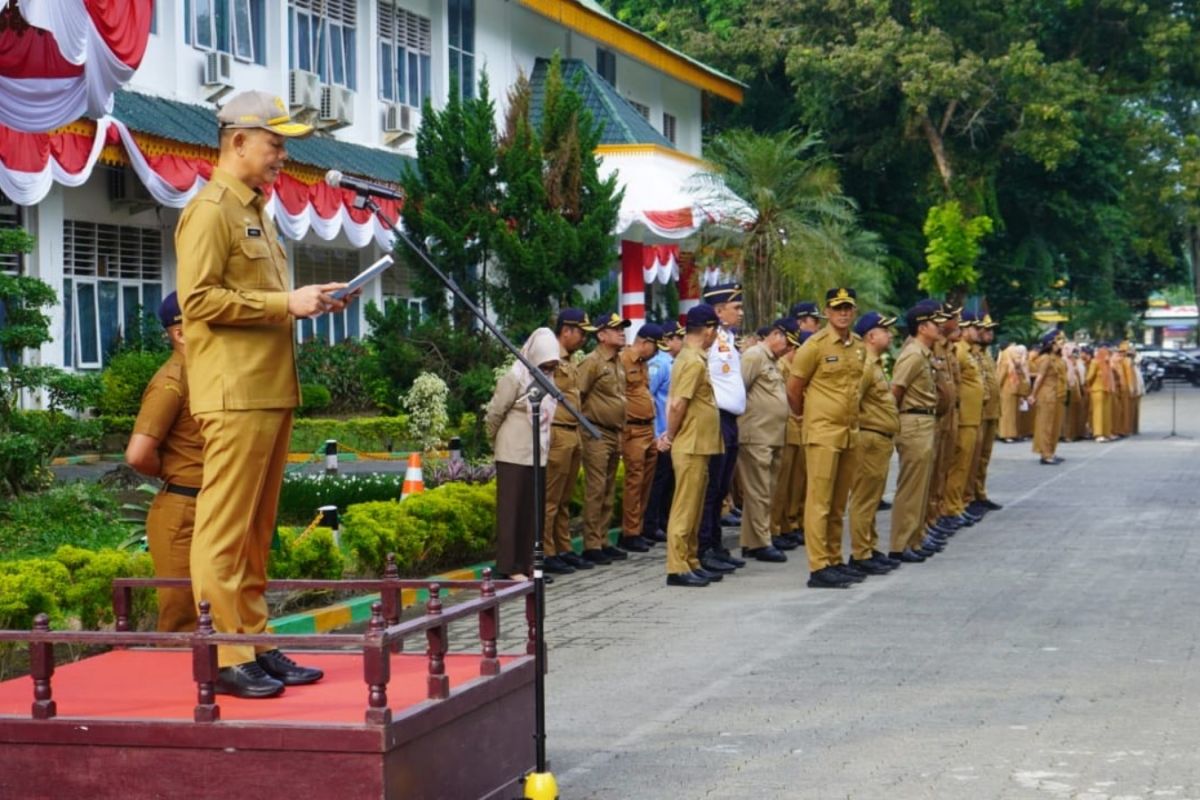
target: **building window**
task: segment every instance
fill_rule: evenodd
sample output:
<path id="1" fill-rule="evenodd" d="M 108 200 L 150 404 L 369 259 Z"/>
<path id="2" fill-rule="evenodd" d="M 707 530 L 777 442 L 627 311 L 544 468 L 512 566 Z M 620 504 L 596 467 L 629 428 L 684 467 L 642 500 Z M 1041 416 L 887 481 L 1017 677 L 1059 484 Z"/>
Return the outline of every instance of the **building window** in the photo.
<path id="1" fill-rule="evenodd" d="M 650 107 L 634 100 L 628 98 L 628 101 L 632 107 L 648 121 L 650 117 Z"/>
<path id="2" fill-rule="evenodd" d="M 64 224 L 63 240 L 65 329 L 64 334 L 64 365 L 78 368 L 101 368 L 127 331 L 141 328 L 143 314 L 155 314 L 162 299 L 162 234 L 157 228 L 109 225 L 67 220 Z"/>
<path id="3" fill-rule="evenodd" d="M 596 55 L 597 71 L 611 86 L 616 87 L 616 55 L 613 51 L 603 48 L 598 47 Z"/>
<path id="4" fill-rule="evenodd" d="M 664 137 L 668 139 L 672 144 L 676 144 L 676 134 L 677 120 L 674 115 L 664 112 L 662 119 L 662 130 Z"/>
<path id="5" fill-rule="evenodd" d="M 242 61 L 266 65 L 265 27 L 265 0 L 184 0 L 185 41 L 198 49 L 209 51 L 214 50 L 230 54 Z"/>
<path id="6" fill-rule="evenodd" d="M 0 229 L 10 229 L 23 227 L 23 218 L 21 208 L 0 192 Z M 24 258 L 23 254 L 7 253 L 0 253 L 0 273 L 15 275 L 24 273 Z"/>
<path id="7" fill-rule="evenodd" d="M 475 90 L 475 4 L 474 0 L 448 0 L 449 32 L 449 66 L 452 83 L 457 83 L 462 99 L 474 98 Z"/>
<path id="8" fill-rule="evenodd" d="M 357 89 L 356 26 L 356 0 L 290 0 L 288 12 L 289 18 L 289 67 L 319 74 L 322 83 L 343 86 L 352 90 Z"/>
<path id="9" fill-rule="evenodd" d="M 361 271 L 358 251 L 316 246 L 296 245 L 294 252 L 294 285 L 301 286 L 334 282 L 347 282 Z M 317 318 L 300 320 L 297 329 L 298 341 L 303 342 L 316 337 L 333 345 L 348 338 L 359 339 L 361 334 L 361 301 L 356 299 L 340 312 L 323 314 Z"/>
<path id="10" fill-rule="evenodd" d="M 419 108 L 431 95 L 432 72 L 431 55 L 431 20 L 382 1 L 378 6 L 380 51 L 380 98 L 386 101 L 400 103 Z M 473 47 L 473 25 L 472 21 L 472 43 Z"/>

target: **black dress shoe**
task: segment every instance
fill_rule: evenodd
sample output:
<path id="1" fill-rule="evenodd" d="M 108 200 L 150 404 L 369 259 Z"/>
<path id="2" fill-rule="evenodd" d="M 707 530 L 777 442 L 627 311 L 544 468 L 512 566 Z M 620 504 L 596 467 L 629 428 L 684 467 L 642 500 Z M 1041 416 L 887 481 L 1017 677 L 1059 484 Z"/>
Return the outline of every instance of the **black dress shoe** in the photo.
<path id="1" fill-rule="evenodd" d="M 586 561 L 594 565 L 610 565 L 613 559 L 608 556 L 604 550 L 600 549 L 583 550 L 582 558 Z"/>
<path id="2" fill-rule="evenodd" d="M 621 537 L 618 541 L 618 547 L 622 550 L 631 552 L 644 553 L 649 551 L 649 546 L 642 540 L 640 536 L 629 536 L 627 537 Z"/>
<path id="3" fill-rule="evenodd" d="M 590 570 L 594 568 L 594 564 L 572 551 L 560 554 L 559 558 L 568 565 L 577 570 Z"/>
<path id="4" fill-rule="evenodd" d="M 605 544 L 600 550 L 613 561 L 627 560 L 628 554 L 622 550 L 609 544 Z"/>
<path id="5" fill-rule="evenodd" d="M 952 531 L 956 531 L 962 527 L 964 523 L 959 518 L 952 516 L 943 516 L 938 518 L 934 524 L 939 527 Z"/>
<path id="6" fill-rule="evenodd" d="M 278 649 L 256 655 L 256 662 L 269 676 L 289 686 L 305 685 L 317 682 L 325 675 L 322 670 L 314 668 L 304 667 L 298 664 Z"/>
<path id="7" fill-rule="evenodd" d="M 652 548 L 658 543 L 654 539 L 650 539 L 643 535 L 640 535 L 636 537 L 647 549 L 647 551 Z"/>
<path id="8" fill-rule="evenodd" d="M 214 688 L 215 693 L 232 695 L 236 697 L 255 699 L 272 698 L 284 692 L 285 684 L 267 673 L 257 660 L 219 669 Z"/>
<path id="9" fill-rule="evenodd" d="M 934 531 L 943 536 L 950 537 L 954 535 L 957 531 L 957 530 L 936 522 L 934 524 L 927 526 L 927 531 Z"/>
<path id="10" fill-rule="evenodd" d="M 937 551 L 928 550 L 922 545 L 910 549 L 913 553 L 926 559 L 933 557 Z"/>
<path id="11" fill-rule="evenodd" d="M 785 563 L 787 560 L 787 555 L 772 545 L 758 548 L 742 548 L 742 555 L 746 558 L 771 563 Z"/>
<path id="12" fill-rule="evenodd" d="M 1003 506 L 989 499 L 985 499 L 977 501 L 980 505 L 989 510 L 996 511 L 1003 509 Z"/>
<path id="13" fill-rule="evenodd" d="M 965 509 L 960 516 L 962 518 L 966 520 L 971 524 L 979 523 L 983 519 L 983 515 L 972 513 L 969 509 Z"/>
<path id="14" fill-rule="evenodd" d="M 808 588 L 819 588 L 842 589 L 848 588 L 851 584 L 841 573 L 830 567 L 811 573 L 807 581 Z"/>
<path id="15" fill-rule="evenodd" d="M 732 514 L 728 514 L 720 518 L 720 524 L 724 527 L 739 527 L 742 521 L 740 516 L 736 516 Z"/>
<path id="16" fill-rule="evenodd" d="M 666 580 L 668 586 L 690 587 L 695 588 L 704 587 L 709 585 L 710 581 L 700 577 L 690 572 L 669 574 Z"/>
<path id="17" fill-rule="evenodd" d="M 775 549 L 782 550 L 790 550 L 797 549 L 798 545 L 794 540 L 785 535 L 781 536 L 772 537 L 772 545 Z"/>
<path id="18" fill-rule="evenodd" d="M 890 552 L 887 557 L 902 563 L 920 563 L 926 560 L 924 557 L 920 556 L 910 549 L 899 552 Z"/>
<path id="19" fill-rule="evenodd" d="M 736 568 L 729 564 L 710 555 L 706 554 L 700 558 L 701 567 L 706 571 L 720 574 L 733 573 Z"/>
<path id="20" fill-rule="evenodd" d="M 797 547 L 803 547 L 805 543 L 804 538 L 803 530 L 796 530 L 785 534 L 782 534 L 780 538 L 794 542 Z"/>
<path id="21" fill-rule="evenodd" d="M 661 529 L 656 529 L 651 532 L 645 532 L 642 534 L 643 538 L 656 543 L 665 543 L 667 540 L 667 536 L 665 531 Z"/>
<path id="22" fill-rule="evenodd" d="M 691 572 L 693 574 L 712 583 L 720 582 L 725 575 L 700 568 L 697 568 Z"/>
<path id="23" fill-rule="evenodd" d="M 733 556 L 731 552 L 725 548 L 719 548 L 712 553 L 719 559 L 727 563 L 736 568 L 741 568 L 746 565 L 746 561 Z"/>
<path id="24" fill-rule="evenodd" d="M 844 564 L 828 566 L 827 569 L 832 570 L 836 573 L 841 575 L 844 580 L 853 583 L 860 583 L 866 580 L 867 574 Z"/>
<path id="25" fill-rule="evenodd" d="M 575 572 L 575 568 L 571 566 L 560 556 L 554 555 L 546 558 L 544 562 L 544 571 L 553 574 L 571 574 Z"/>
<path id="26" fill-rule="evenodd" d="M 893 508 L 893 504 L 885 500 L 881 499 L 878 504 L 877 510 L 882 511 L 889 510 Z"/>
<path id="27" fill-rule="evenodd" d="M 1056 465 L 1060 463 L 1059 459 L 1054 459 L 1040 458 L 1040 464 L 1045 465 Z"/>
<path id="28" fill-rule="evenodd" d="M 851 560 L 849 565 L 869 575 L 885 575 L 891 572 L 892 567 L 880 565 L 874 561 L 869 559 Z"/>
<path id="29" fill-rule="evenodd" d="M 899 567 L 902 562 L 898 559 L 893 558 L 878 551 L 873 551 L 871 559 L 877 563 L 884 566 L 890 566 L 894 568 Z"/>

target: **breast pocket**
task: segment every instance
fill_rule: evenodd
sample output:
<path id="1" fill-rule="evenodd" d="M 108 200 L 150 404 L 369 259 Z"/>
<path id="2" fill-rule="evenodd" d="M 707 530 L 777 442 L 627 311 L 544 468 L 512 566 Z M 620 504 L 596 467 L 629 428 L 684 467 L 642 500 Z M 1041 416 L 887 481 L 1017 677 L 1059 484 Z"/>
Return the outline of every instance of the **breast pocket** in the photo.
<path id="1" fill-rule="evenodd" d="M 239 241 L 230 265 L 234 280 L 240 288 L 270 290 L 284 290 L 276 264 L 272 257 L 271 244 L 263 238 L 246 238 Z"/>

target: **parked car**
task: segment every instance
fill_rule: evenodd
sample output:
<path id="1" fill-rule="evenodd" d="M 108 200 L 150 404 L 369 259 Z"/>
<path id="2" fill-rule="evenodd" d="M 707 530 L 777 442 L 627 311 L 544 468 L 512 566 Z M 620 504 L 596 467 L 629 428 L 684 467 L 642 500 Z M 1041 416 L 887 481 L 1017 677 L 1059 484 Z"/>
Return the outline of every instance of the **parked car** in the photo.
<path id="1" fill-rule="evenodd" d="M 1200 359 L 1190 354 L 1177 350 L 1168 350 L 1157 348 L 1139 348 L 1139 352 L 1144 362 L 1151 361 L 1161 366 L 1163 371 L 1162 378 L 1166 380 L 1185 381 L 1194 386 L 1200 386 Z"/>

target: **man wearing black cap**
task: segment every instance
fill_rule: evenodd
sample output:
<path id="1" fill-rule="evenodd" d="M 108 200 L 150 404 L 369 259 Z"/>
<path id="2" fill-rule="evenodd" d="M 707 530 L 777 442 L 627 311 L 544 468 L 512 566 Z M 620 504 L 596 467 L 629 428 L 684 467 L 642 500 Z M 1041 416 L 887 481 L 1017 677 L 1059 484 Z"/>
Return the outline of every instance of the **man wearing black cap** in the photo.
<path id="1" fill-rule="evenodd" d="M 944 537 L 952 534 L 960 525 L 941 518 L 942 502 L 949 470 L 952 463 L 957 437 L 958 412 L 957 413 L 960 372 L 953 348 L 962 335 L 958 325 L 961 308 L 945 301 L 941 307 L 940 327 L 941 335 L 933 347 L 935 367 L 937 371 L 939 395 L 937 432 L 933 472 L 931 476 L 927 514 L 927 528 L 931 535 L 922 542 L 928 552 L 937 552 L 943 549 Z"/>
<path id="2" fill-rule="evenodd" d="M 744 353 L 741 362 L 741 371 L 747 398 L 746 409 L 739 422 L 738 473 L 744 487 L 740 539 L 743 557 L 771 563 L 786 562 L 787 556 L 772 544 L 770 526 L 771 503 L 777 478 L 780 455 L 784 443 L 789 410 L 785 385 L 776 364 L 791 348 L 788 336 L 798 331 L 794 318 L 786 318 L 776 321 L 758 343 Z"/>
<path id="3" fill-rule="evenodd" d="M 927 556 L 918 549 L 924 536 L 928 497 L 936 442 L 936 412 L 939 396 L 932 348 L 940 336 L 941 307 L 936 301 L 926 300 L 917 304 L 906 313 L 906 325 L 909 336 L 893 368 L 892 391 L 899 411 L 900 429 L 894 441 L 900 461 L 891 519 L 889 558 L 908 563 L 923 562 Z"/>
<path id="4" fill-rule="evenodd" d="M 669 395 L 671 371 L 675 360 L 682 348 L 686 331 L 678 322 L 663 325 L 664 337 L 658 344 L 658 351 L 648 363 L 649 388 L 655 403 L 655 435 L 659 456 L 656 462 L 653 484 L 645 507 L 642 537 L 650 542 L 665 542 L 668 514 L 674 489 L 674 477 L 671 458 L 665 450 L 664 438 L 667 428 L 667 404 Z"/>
<path id="5" fill-rule="evenodd" d="M 817 303 L 810 301 L 803 301 L 794 303 L 788 314 L 795 319 L 800 333 L 814 333 L 820 330 L 822 317 Z"/>
<path id="6" fill-rule="evenodd" d="M 1001 408 L 1001 396 L 997 365 L 991 354 L 991 348 L 998 323 L 991 318 L 990 314 L 985 314 L 978 327 L 980 332 L 979 355 L 988 392 L 984 406 L 981 427 L 968 486 L 969 508 L 976 514 L 1002 509 L 1001 505 L 989 499 L 986 487 L 986 478 L 995 439 L 997 435 Z"/>
<path id="7" fill-rule="evenodd" d="M 150 381 L 142 396 L 141 404 L 125 454 L 125 461 L 139 473 L 163 479 L 163 486 L 154 499 L 146 519 L 147 539 L 157 578 L 190 578 L 189 563 L 197 497 L 202 483 L 203 463 L 203 442 L 199 426 L 189 411 L 182 319 L 176 293 L 172 292 L 161 302 L 159 318 L 171 343 L 172 354 Z M 194 630 L 197 616 L 195 603 L 190 588 L 159 588 L 157 631 L 173 632 Z"/>
<path id="8" fill-rule="evenodd" d="M 850 493 L 849 510 L 851 553 L 849 568 L 867 575 L 885 574 L 900 565 L 878 551 L 878 535 L 875 523 L 876 514 L 886 486 L 895 435 L 899 432 L 900 422 L 895 400 L 880 362 L 881 357 L 891 344 L 891 327 L 896 319 L 871 311 L 859 319 L 854 330 L 862 339 L 867 352 L 856 451 L 857 473 Z"/>
<path id="9" fill-rule="evenodd" d="M 789 402 L 789 413 L 784 443 L 780 461 L 780 472 L 772 502 L 772 543 L 777 549 L 784 550 L 796 549 L 804 544 L 803 526 L 806 479 L 802 431 L 802 417 L 793 412 Z M 790 375 L 790 366 L 795 352 L 814 334 L 806 330 L 798 330 L 796 334 L 790 337 L 793 353 L 777 362 L 786 388 Z"/>
<path id="10" fill-rule="evenodd" d="M 720 322 L 715 339 L 709 350 L 707 365 L 719 413 L 723 452 L 712 457 L 709 463 L 709 477 L 699 535 L 700 558 L 704 569 L 715 572 L 728 572 L 745 565 L 744 561 L 733 557 L 723 545 L 721 520 L 723 503 L 730 491 L 737 459 L 738 439 L 738 418 L 746 409 L 746 394 L 741 375 L 740 356 L 735 340 L 737 329 L 743 318 L 742 287 L 737 282 L 712 286 L 704 292 L 704 300 L 711 305 Z"/>
<path id="11" fill-rule="evenodd" d="M 828 325 L 809 339 L 793 357 L 788 393 L 792 411 L 804 417 L 803 428 L 807 481 L 804 527 L 810 574 L 808 585 L 813 588 L 841 588 L 863 579 L 861 575 L 846 569 L 842 559 L 843 520 L 855 470 L 854 447 L 857 434 L 866 352 L 861 340 L 852 330 L 856 309 L 856 293 L 852 288 L 840 287 L 828 290 L 826 297 Z"/>
<path id="12" fill-rule="evenodd" d="M 941 511 L 941 516 L 961 525 L 971 524 L 980 519 L 966 511 L 965 492 L 982 417 L 986 394 L 982 371 L 974 345 L 978 342 L 977 314 L 965 310 L 961 317 L 961 338 L 954 346 L 952 354 L 957 363 L 960 375 L 956 441 L 949 467 Z"/>
<path id="13" fill-rule="evenodd" d="M 711 305 L 699 304 L 687 311 L 685 344 L 673 366 L 668 407 L 668 428 L 663 439 L 663 446 L 670 451 L 676 483 L 668 524 L 667 581 L 668 586 L 703 587 L 722 578 L 721 574 L 704 570 L 698 557 L 698 536 L 709 473 L 709 459 L 723 450 L 719 416 L 706 359 L 716 337 L 718 318 Z"/>
<path id="14" fill-rule="evenodd" d="M 622 441 L 622 456 L 625 466 L 622 522 L 619 547 L 630 552 L 647 552 L 652 543 L 640 537 L 644 521 L 644 512 L 653 482 L 658 454 L 658 448 L 654 428 L 656 412 L 649 386 L 648 361 L 658 352 L 657 347 L 663 336 L 662 328 L 654 323 L 645 323 L 639 328 L 633 344 L 622 351 L 619 358 L 624 374 L 626 393 L 625 399 L 626 415 Z"/>
<path id="15" fill-rule="evenodd" d="M 600 439 L 585 438 L 582 444 L 585 479 L 584 526 L 584 547 L 583 558 L 595 564 L 608 565 L 614 561 L 627 559 L 626 552 L 609 544 L 608 535 L 615 498 L 615 479 L 621 453 L 621 437 L 625 422 L 625 378 L 618 357 L 625 343 L 624 331 L 632 322 L 612 312 L 594 323 L 598 345 L 579 365 L 578 376 L 582 412 L 601 432 Z"/>
<path id="16" fill-rule="evenodd" d="M 545 473 L 545 519 L 543 541 L 546 571 L 556 574 L 567 574 L 579 569 L 593 569 L 593 564 L 577 555 L 572 548 L 569 526 L 569 505 L 582 459 L 582 446 L 576 418 L 559 403 L 553 420 Z M 560 360 L 554 375 L 555 384 L 573 406 L 580 409 L 580 395 L 574 355 L 584 344 L 588 335 L 596 330 L 582 309 L 568 308 L 560 311 L 556 320 L 555 331 L 560 347 Z"/>

